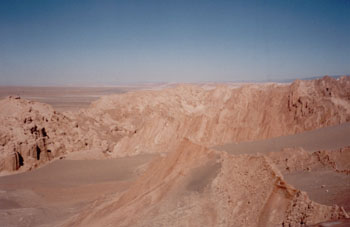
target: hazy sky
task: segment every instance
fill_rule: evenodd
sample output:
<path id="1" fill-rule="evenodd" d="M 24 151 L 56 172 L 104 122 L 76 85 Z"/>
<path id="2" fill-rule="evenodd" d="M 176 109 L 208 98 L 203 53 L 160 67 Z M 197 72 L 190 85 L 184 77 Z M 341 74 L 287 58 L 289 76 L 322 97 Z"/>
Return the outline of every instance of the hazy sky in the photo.
<path id="1" fill-rule="evenodd" d="M 350 0 L 322 0 L 232 1 L 179 1 L 175 0 L 143 1 L 92 1 L 36 0 L 30 1 L 0 0 L 0 85 L 58 85 L 73 84 L 77 85 L 110 84 L 137 82 L 182 82 L 260 80 L 310 77 L 312 76 L 350 74 Z"/>

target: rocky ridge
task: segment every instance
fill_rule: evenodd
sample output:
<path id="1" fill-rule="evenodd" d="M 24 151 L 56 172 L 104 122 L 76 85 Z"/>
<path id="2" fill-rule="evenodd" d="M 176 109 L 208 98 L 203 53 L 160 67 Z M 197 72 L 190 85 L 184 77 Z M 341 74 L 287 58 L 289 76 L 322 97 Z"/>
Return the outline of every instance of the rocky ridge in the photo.
<path id="1" fill-rule="evenodd" d="M 260 155 L 233 155 L 208 149 L 185 139 L 165 157 L 154 160 L 148 169 L 131 187 L 127 192 L 120 196 L 112 196 L 97 202 L 80 214 L 65 223 L 64 226 L 95 226 L 99 225 L 108 226 L 304 226 L 324 221 L 348 217 L 347 213 L 338 206 L 326 206 L 311 201 L 305 193 L 298 190 L 287 184 L 279 171 L 272 163 L 270 159 Z"/>
<path id="2" fill-rule="evenodd" d="M 350 168 L 349 163 L 349 147 L 334 151 L 319 151 L 311 153 L 295 148 L 269 154 L 235 155 L 209 149 L 209 147 L 230 142 L 248 141 L 292 134 L 350 121 L 350 76 L 337 79 L 326 77 L 314 81 L 296 81 L 291 84 L 249 84 L 238 87 L 218 86 L 210 88 L 193 85 L 182 85 L 161 90 L 139 91 L 116 95 L 106 96 L 91 104 L 90 108 L 76 112 L 57 113 L 51 106 L 14 97 L 10 97 L 0 101 L 0 119 L 2 123 L 0 130 L 0 172 L 5 173 L 30 170 L 46 163 L 51 160 L 74 153 L 81 158 L 88 153 L 90 158 L 107 158 L 149 153 L 165 153 L 146 166 L 147 170 L 122 193 L 113 193 L 100 198 L 87 206 L 84 211 L 58 225 L 69 226 L 300 226 L 311 225 L 330 220 L 348 218 L 346 211 L 337 205 L 329 206 L 323 205 L 310 200 L 307 194 L 288 184 L 284 179 L 282 174 L 286 173 L 326 168 L 341 174 L 349 175 Z"/>
<path id="3" fill-rule="evenodd" d="M 108 141 L 109 152 L 114 156 L 120 156 L 167 151 L 168 147 L 174 146 L 185 137 L 190 139 L 196 143 L 209 147 L 230 142 L 236 142 L 249 141 L 293 134 L 350 121 L 350 77 L 343 77 L 339 79 L 325 77 L 319 80 L 307 81 L 296 81 L 291 84 L 252 84 L 234 88 L 226 86 L 216 86 L 213 90 L 194 85 L 183 85 L 158 91 L 145 91 L 131 92 L 120 95 L 105 96 L 93 103 L 89 109 L 81 112 L 79 116 L 85 116 L 89 119 L 94 119 L 98 125 L 104 126 L 104 131 L 109 137 L 114 134 L 118 139 Z"/>
<path id="4" fill-rule="evenodd" d="M 321 79 L 309 81 L 296 81 L 291 84 L 250 84 L 237 87 L 232 87 L 221 85 L 211 88 L 207 88 L 196 85 L 181 85 L 161 90 L 150 90 L 131 92 L 123 94 L 105 96 L 92 103 L 90 108 L 74 113 L 70 112 L 60 113 L 55 111 L 48 105 L 12 97 L 0 101 L 0 119 L 3 123 L 0 133 L 0 171 L 13 171 L 22 166 L 21 170 L 30 169 L 51 159 L 75 151 L 91 151 L 91 156 L 100 158 L 117 157 L 147 153 L 155 153 L 168 152 L 168 148 L 175 146 L 185 137 L 196 143 L 209 147 L 226 143 L 256 140 L 297 133 L 326 126 L 334 125 L 350 121 L 350 77 L 344 77 L 337 79 L 325 77 Z"/>

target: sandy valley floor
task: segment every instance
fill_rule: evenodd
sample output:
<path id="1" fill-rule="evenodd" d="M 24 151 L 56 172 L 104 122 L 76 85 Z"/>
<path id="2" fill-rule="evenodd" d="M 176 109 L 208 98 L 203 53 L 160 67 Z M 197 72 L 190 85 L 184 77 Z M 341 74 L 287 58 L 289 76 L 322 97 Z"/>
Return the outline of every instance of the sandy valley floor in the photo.
<path id="1" fill-rule="evenodd" d="M 151 162 L 158 155 L 141 155 L 133 157 L 103 160 L 72 160 L 66 159 L 56 160 L 36 170 L 24 173 L 0 177 L 0 226 L 52 226 L 80 212 L 100 198 L 105 199 L 109 196 L 114 196 L 127 190 L 131 183 L 147 168 L 147 164 Z M 322 142 L 317 144 L 313 141 L 321 141 L 328 137 L 330 141 L 323 141 L 325 145 L 324 149 L 334 149 L 350 145 L 350 124 L 346 123 L 338 126 L 324 128 L 304 133 L 255 142 L 226 145 L 217 148 L 227 151 L 233 155 L 239 150 L 239 154 L 249 153 L 250 154 L 259 148 L 263 148 L 261 152 L 269 151 L 278 152 L 279 148 L 289 147 L 292 140 L 299 146 L 311 151 L 323 149 Z M 350 212 L 350 176 L 342 173 L 337 173 L 330 170 L 320 171 L 302 171 L 283 175 L 286 181 L 299 189 L 306 191 L 312 200 L 327 205 L 339 204 Z M 191 187 L 198 188 L 205 184 L 210 174 L 197 172 L 198 178 Z M 346 135 L 339 136 L 337 140 L 331 140 L 338 135 Z"/>

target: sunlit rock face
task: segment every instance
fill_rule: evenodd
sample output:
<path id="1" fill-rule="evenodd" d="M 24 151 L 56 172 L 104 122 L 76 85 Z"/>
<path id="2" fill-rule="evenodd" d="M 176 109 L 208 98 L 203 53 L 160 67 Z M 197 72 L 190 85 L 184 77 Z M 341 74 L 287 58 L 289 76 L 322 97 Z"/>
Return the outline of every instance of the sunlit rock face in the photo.
<path id="1" fill-rule="evenodd" d="M 152 91 L 141 91 L 103 97 L 92 104 L 90 108 L 79 115 L 93 120 L 95 124 L 104 128 L 105 136 L 109 142 L 109 150 L 116 156 L 122 156 L 148 152 L 163 152 L 186 137 L 199 144 L 210 146 L 233 142 L 249 141 L 293 134 L 326 126 L 339 124 L 350 120 L 350 77 L 343 77 L 339 79 L 333 79 L 328 76 L 318 80 L 308 81 L 296 81 L 291 84 L 254 84 L 235 87 L 223 86 L 216 86 L 211 89 L 206 89 L 200 86 L 192 85 L 181 85 L 174 88 Z"/>
<path id="2" fill-rule="evenodd" d="M 234 154 L 215 150 L 211 147 L 228 143 L 259 140 L 298 133 L 350 121 L 350 77 L 335 79 L 325 77 L 317 80 L 307 81 L 296 81 L 291 84 L 251 84 L 206 86 L 202 85 L 181 85 L 160 90 L 145 90 L 101 97 L 87 108 L 74 112 L 56 112 L 51 106 L 15 97 L 9 97 L 0 101 L 0 171 L 2 175 L 35 169 L 57 158 L 69 159 L 50 164 L 31 173 L 19 174 L 19 179 L 27 178 L 30 189 L 2 191 L 3 200 L 8 202 L 7 206 L 20 207 L 20 199 L 10 204 L 8 195 L 18 195 L 28 199 L 39 213 L 35 214 L 24 209 L 22 223 L 33 223 L 33 214 L 37 220 L 43 220 L 41 213 L 52 214 L 45 221 L 52 224 L 50 217 L 57 217 L 57 226 L 275 226 L 304 226 L 337 219 L 344 223 L 349 215 L 345 212 L 349 186 L 337 179 L 348 179 L 350 171 L 350 147 L 333 150 L 319 150 L 312 152 L 300 148 L 290 147 L 274 152 Z M 54 173 L 61 173 L 59 162 L 69 170 L 64 173 L 64 182 L 73 171 L 73 180 L 91 178 L 92 173 L 105 173 L 93 177 L 96 182 L 86 184 L 69 182 L 68 187 L 61 185 L 32 189 L 31 179 L 39 179 L 43 169 L 56 165 L 56 169 L 44 173 L 46 177 Z M 331 185 L 317 185 L 316 191 L 328 196 L 331 203 L 323 203 L 315 199 L 304 190 L 314 178 L 308 173 L 322 174 L 322 178 L 332 179 L 333 184 L 339 186 L 335 194 L 327 193 Z M 88 164 L 78 170 L 67 164 L 74 159 L 81 163 L 87 161 L 81 159 L 102 159 L 117 158 L 103 161 L 119 161 L 118 167 L 125 160 L 124 166 L 113 170 L 108 166 L 98 170 L 90 167 L 97 160 L 89 160 Z M 52 212 L 51 204 L 61 207 L 64 199 L 68 208 L 65 217 Z M 1 214 L 6 223 L 15 223 L 18 219 L 5 210 Z M 2 178 L 4 185 L 9 188 L 13 187 L 11 179 L 14 175 Z M 106 175 L 118 175 L 120 179 L 97 182 Z M 145 153 L 160 153 L 146 161 L 142 160 Z M 81 198 L 71 204 L 74 192 L 81 193 Z M 39 201 L 51 203 L 46 208 L 40 208 Z M 106 190 L 106 194 L 99 196 L 100 190 Z M 123 156 L 135 156 L 122 159 L 117 159 Z M 296 179 L 293 185 L 287 180 Z M 345 207 L 337 206 L 339 200 Z M 62 207 L 55 210 L 60 213 Z"/>
<path id="3" fill-rule="evenodd" d="M 75 128 L 73 122 L 65 116 L 54 111 L 52 107 L 48 105 L 21 99 L 18 97 L 9 97 L 0 101 L 0 117 L 2 124 L 0 131 L 0 154 L 2 158 L 0 160 L 0 171 L 28 170 L 44 163 L 56 157 L 58 157 L 66 153 L 81 149 L 84 145 L 82 133 Z"/>
<path id="4" fill-rule="evenodd" d="M 291 84 L 247 84 L 239 86 L 230 86 L 220 85 L 209 88 L 197 85 L 182 85 L 161 90 L 150 90 L 131 92 L 123 94 L 105 96 L 91 104 L 90 108 L 73 113 L 59 113 L 55 111 L 48 105 L 12 97 L 0 101 L 0 116 L 2 124 L 0 138 L 0 171 L 4 170 L 11 171 L 19 169 L 30 169 L 66 153 L 89 150 L 95 152 L 99 158 L 125 156 L 146 153 L 168 152 L 169 147 L 176 146 L 183 138 L 187 138 L 196 143 L 206 146 L 212 146 L 232 142 L 249 141 L 287 135 L 350 121 L 350 77 L 335 79 L 328 77 L 310 81 L 296 81 Z"/>

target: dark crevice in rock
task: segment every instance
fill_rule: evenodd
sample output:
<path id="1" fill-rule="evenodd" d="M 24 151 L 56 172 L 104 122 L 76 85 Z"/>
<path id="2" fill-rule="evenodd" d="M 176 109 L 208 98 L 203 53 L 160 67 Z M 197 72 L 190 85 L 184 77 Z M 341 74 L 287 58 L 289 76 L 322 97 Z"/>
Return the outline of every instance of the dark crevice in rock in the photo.
<path id="1" fill-rule="evenodd" d="M 19 152 L 17 152 L 18 158 L 19 167 L 24 165 L 24 160 L 22 156 Z"/>
<path id="2" fill-rule="evenodd" d="M 36 156 L 37 160 L 40 160 L 40 156 L 41 150 L 38 145 L 37 147 L 36 145 Z"/>

